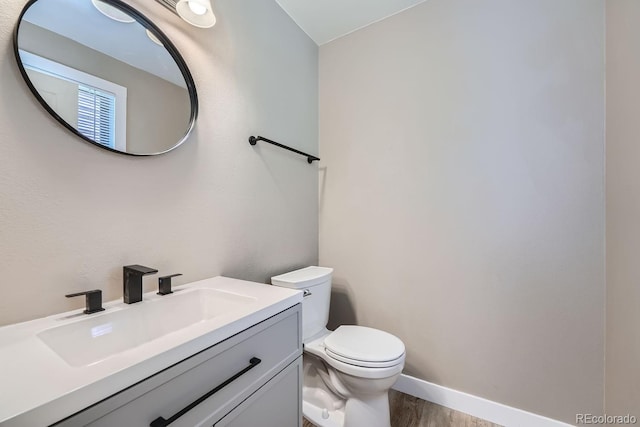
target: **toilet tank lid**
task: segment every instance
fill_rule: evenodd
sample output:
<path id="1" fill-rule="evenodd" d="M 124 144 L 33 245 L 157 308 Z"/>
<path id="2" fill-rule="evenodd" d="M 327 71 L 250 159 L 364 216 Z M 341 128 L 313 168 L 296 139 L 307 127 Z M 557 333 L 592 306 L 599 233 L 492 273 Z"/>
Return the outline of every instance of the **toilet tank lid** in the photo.
<path id="1" fill-rule="evenodd" d="M 333 270 L 332 268 L 313 266 L 312 266 L 297 270 L 280 275 L 272 277 L 271 282 L 273 285 L 297 289 L 307 288 L 330 280 Z"/>

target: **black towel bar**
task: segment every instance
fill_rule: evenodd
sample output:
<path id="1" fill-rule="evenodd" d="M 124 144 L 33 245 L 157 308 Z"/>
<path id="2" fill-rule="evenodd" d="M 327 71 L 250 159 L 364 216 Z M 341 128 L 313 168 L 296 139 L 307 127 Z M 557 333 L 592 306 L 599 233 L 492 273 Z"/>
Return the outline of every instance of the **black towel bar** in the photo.
<path id="1" fill-rule="evenodd" d="M 302 155 L 306 157 L 309 164 L 310 164 L 314 161 L 319 161 L 320 158 L 303 152 L 298 150 L 279 143 L 268 139 L 261 136 L 252 136 L 249 138 L 249 142 L 252 146 L 257 144 L 258 141 L 263 141 L 275 145 L 279 147 L 296 153 Z"/>

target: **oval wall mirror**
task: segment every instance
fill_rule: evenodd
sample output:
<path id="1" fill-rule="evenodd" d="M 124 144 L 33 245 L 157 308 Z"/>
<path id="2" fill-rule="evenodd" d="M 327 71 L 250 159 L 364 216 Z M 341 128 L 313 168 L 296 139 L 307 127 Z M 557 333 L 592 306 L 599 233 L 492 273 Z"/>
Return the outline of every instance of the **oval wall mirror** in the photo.
<path id="1" fill-rule="evenodd" d="M 67 128 L 82 139 L 105 149 L 131 155 L 153 155 L 165 153 L 174 149 L 186 140 L 194 126 L 198 107 L 195 85 L 185 62 L 175 47 L 155 25 L 135 9 L 119 0 L 30 0 L 23 10 L 14 34 L 14 50 L 20 70 L 28 86 L 43 107 Z"/>

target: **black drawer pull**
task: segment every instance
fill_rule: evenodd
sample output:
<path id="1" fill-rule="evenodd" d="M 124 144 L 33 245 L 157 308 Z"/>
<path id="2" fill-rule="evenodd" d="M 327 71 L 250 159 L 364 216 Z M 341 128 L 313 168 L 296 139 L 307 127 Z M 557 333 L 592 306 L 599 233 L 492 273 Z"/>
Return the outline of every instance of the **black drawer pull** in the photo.
<path id="1" fill-rule="evenodd" d="M 250 359 L 250 365 L 245 368 L 226 380 L 215 388 L 204 395 L 168 419 L 164 419 L 163 417 L 159 417 L 152 422 L 151 421 L 150 427 L 166 427 L 207 399 L 246 373 L 261 363 L 261 359 L 254 357 Z"/>

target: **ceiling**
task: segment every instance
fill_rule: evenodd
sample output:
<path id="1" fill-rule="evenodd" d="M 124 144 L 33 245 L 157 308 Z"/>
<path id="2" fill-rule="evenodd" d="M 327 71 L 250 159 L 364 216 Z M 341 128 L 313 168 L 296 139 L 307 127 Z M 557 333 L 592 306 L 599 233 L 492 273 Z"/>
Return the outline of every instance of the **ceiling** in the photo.
<path id="1" fill-rule="evenodd" d="M 280 5 L 305 32 L 319 45 L 327 43 L 335 39 L 421 3 L 427 0 L 276 0 Z"/>

